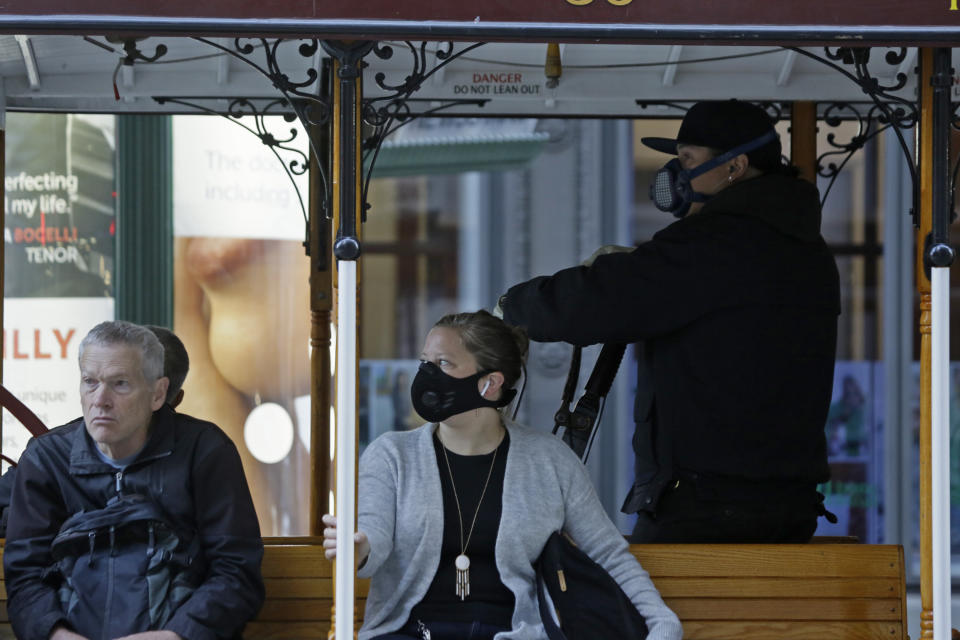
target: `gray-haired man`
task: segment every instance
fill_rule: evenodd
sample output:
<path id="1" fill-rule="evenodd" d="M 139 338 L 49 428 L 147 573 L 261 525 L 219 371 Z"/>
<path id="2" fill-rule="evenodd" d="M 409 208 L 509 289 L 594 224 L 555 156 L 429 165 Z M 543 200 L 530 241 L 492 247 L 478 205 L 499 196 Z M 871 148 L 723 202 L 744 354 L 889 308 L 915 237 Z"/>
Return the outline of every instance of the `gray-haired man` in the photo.
<path id="1" fill-rule="evenodd" d="M 164 376 L 164 349 L 151 330 L 128 322 L 101 322 L 80 343 L 80 388 L 83 417 L 32 440 L 21 458 L 13 495 L 4 562 L 10 616 L 17 636 L 24 640 L 78 640 L 104 637 L 143 640 L 208 640 L 237 637 L 262 604 L 264 591 L 260 570 L 262 547 L 258 523 L 237 450 L 227 436 L 215 425 L 175 412 L 167 403 L 168 378 Z M 69 581 L 50 568 L 62 568 L 50 547 L 67 519 L 78 513 L 102 509 L 131 494 L 155 505 L 198 554 L 189 561 L 198 574 L 193 589 L 160 623 L 138 620 L 128 628 L 117 628 L 118 614 L 101 613 L 82 601 L 102 594 L 81 593 L 65 601 L 61 587 Z M 97 545 L 107 543 L 90 537 L 90 565 Z M 125 542 L 110 530 L 110 549 Z M 113 587 L 104 579 L 103 591 Z"/>

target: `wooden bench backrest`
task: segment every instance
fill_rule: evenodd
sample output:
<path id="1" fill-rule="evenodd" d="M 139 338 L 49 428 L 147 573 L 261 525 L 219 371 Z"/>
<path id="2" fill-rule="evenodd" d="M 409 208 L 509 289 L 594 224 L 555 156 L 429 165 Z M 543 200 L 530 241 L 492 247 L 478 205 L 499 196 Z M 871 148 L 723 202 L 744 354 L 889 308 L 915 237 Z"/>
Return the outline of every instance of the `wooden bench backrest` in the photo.
<path id="1" fill-rule="evenodd" d="M 263 607 L 256 620 L 247 625 L 244 635 L 245 640 L 271 639 L 300 640 L 326 639 L 331 623 L 334 590 L 332 566 L 326 559 L 319 538 L 294 539 L 284 538 L 267 538 L 265 542 L 265 553 L 262 568 L 267 597 Z M 357 580 L 358 602 L 355 618 L 355 628 L 359 628 L 363 613 L 363 602 L 369 587 L 369 580 Z"/>
<path id="2" fill-rule="evenodd" d="M 665 600 L 683 621 L 686 640 L 750 639 L 765 640 L 906 640 L 906 603 L 902 547 L 894 545 L 809 544 L 804 545 L 634 545 L 630 549 L 650 574 Z"/>
<path id="3" fill-rule="evenodd" d="M 634 545 L 630 549 L 648 571 L 664 598 L 684 622 L 685 640 L 907 640 L 903 550 L 898 545 L 814 544 L 810 545 Z M 289 539 L 267 539 L 263 570 L 268 599 L 256 620 L 247 626 L 246 640 L 310 640 L 328 637 L 334 588 L 330 563 L 325 560 L 318 538 Z M 13 638 L 7 618 L 5 590 L 0 589 L 0 638 Z M 359 580 L 357 618 L 363 615 L 362 599 L 368 590 L 368 581 Z"/>

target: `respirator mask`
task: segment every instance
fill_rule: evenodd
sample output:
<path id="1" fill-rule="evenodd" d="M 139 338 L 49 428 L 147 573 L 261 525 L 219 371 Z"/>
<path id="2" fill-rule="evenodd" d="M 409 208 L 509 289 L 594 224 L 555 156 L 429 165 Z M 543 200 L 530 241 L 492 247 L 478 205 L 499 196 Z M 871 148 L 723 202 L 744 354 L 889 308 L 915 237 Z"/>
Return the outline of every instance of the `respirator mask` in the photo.
<path id="1" fill-rule="evenodd" d="M 488 400 L 478 391 L 477 384 L 479 379 L 492 371 L 480 371 L 464 378 L 457 378 L 444 373 L 434 362 L 422 362 L 411 386 L 411 397 L 413 408 L 424 419 L 432 423 L 440 422 L 454 415 L 473 409 L 485 407 L 499 408 L 508 405 L 516 395 L 516 389 L 503 390 L 499 400 Z"/>
<path id="2" fill-rule="evenodd" d="M 678 158 L 672 159 L 657 172 L 649 189 L 650 198 L 659 210 L 673 214 L 676 218 L 681 218 L 687 214 L 692 203 L 707 201 L 711 196 L 707 194 L 696 192 L 691 185 L 692 180 L 741 154 L 755 150 L 776 139 L 778 134 L 772 129 L 763 135 L 723 153 L 689 170 L 683 169 Z"/>

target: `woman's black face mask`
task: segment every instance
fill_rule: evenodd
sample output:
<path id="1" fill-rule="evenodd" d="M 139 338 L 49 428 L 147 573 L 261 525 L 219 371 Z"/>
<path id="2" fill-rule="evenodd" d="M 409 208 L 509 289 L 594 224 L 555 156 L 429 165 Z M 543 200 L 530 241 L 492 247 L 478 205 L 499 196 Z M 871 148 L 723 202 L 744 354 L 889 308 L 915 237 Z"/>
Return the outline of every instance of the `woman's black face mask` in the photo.
<path id="1" fill-rule="evenodd" d="M 422 362 L 411 386 L 411 398 L 414 409 L 423 418 L 429 422 L 440 422 L 456 414 L 483 407 L 499 408 L 508 405 L 517 392 L 513 389 L 502 391 L 500 400 L 488 400 L 481 395 L 478 389 L 478 380 L 491 371 L 480 371 L 464 378 L 457 378 L 444 373 L 434 362 Z"/>

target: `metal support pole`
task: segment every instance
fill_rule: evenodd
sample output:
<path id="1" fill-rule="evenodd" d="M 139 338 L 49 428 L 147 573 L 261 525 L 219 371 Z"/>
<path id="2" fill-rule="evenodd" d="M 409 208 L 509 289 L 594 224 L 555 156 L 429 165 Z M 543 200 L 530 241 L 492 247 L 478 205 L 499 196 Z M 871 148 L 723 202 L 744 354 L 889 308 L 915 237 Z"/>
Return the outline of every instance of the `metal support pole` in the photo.
<path id="1" fill-rule="evenodd" d="M 357 370 L 357 260 L 360 255 L 359 227 L 361 211 L 361 141 L 362 77 L 360 61 L 374 46 L 373 42 L 346 43 L 323 41 L 323 48 L 334 58 L 332 160 L 332 189 L 333 225 L 337 229 L 333 252 L 337 260 L 337 353 L 336 363 L 336 474 L 337 560 L 335 566 L 335 640 L 353 640 L 355 594 L 355 558 L 353 536 L 356 526 L 356 458 Z"/>
<path id="2" fill-rule="evenodd" d="M 930 80 L 933 91 L 933 130 L 931 240 L 924 259 L 931 269 L 931 369 L 930 373 L 932 526 L 933 636 L 935 640 L 949 640 L 951 636 L 951 593 L 950 531 L 949 400 L 949 269 L 954 257 L 948 238 L 949 216 L 949 168 L 951 115 L 950 91 L 952 86 L 951 53 L 949 49 L 939 48 L 933 51 L 933 72 Z"/>
<path id="3" fill-rule="evenodd" d="M 932 565 L 931 543 L 932 537 L 930 467 L 931 452 L 930 393 L 931 338 L 930 315 L 931 303 L 930 284 L 925 273 L 923 256 L 925 240 L 930 230 L 932 218 L 932 198 L 933 120 L 932 107 L 933 93 L 931 84 L 933 51 L 928 48 L 920 52 L 920 116 L 918 135 L 919 198 L 916 204 L 918 212 L 917 249 L 915 256 L 916 264 L 916 285 L 920 299 L 919 332 L 920 336 L 919 459 L 919 482 L 920 486 L 919 505 L 920 546 L 921 640 L 931 640 L 933 636 Z"/>

